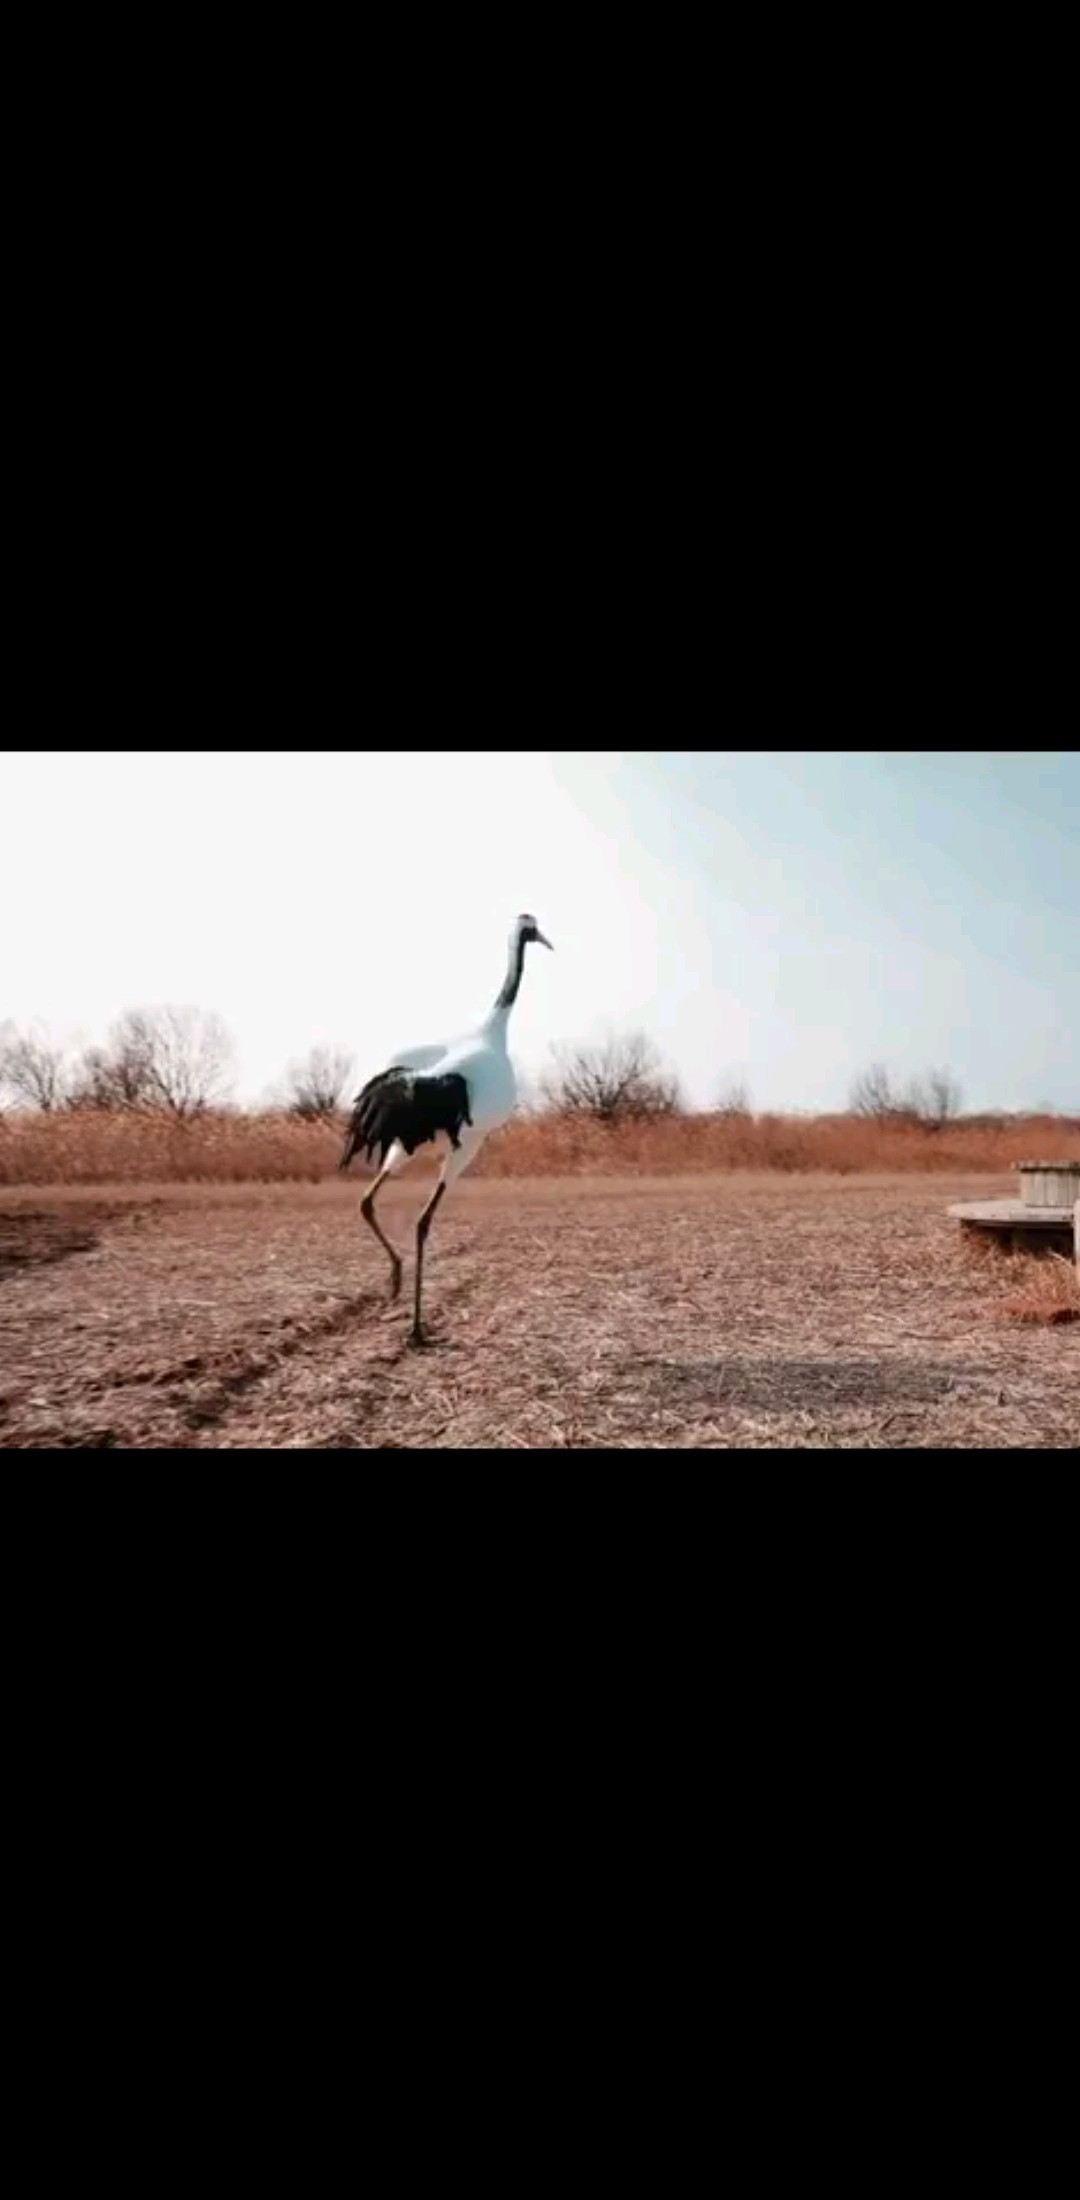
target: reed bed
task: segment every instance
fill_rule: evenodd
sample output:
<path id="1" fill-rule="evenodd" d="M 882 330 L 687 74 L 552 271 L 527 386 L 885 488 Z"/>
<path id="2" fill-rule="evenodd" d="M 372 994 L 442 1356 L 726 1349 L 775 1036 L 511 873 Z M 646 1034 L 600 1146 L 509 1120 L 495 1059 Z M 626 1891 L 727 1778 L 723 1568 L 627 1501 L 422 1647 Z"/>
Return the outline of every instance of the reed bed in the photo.
<path id="1" fill-rule="evenodd" d="M 910 1122 L 873 1121 L 847 1116 L 701 1114 L 609 1125 L 573 1116 L 523 1114 L 490 1138 L 470 1172 L 479 1177 L 591 1176 L 739 1171 L 805 1173 L 999 1173 L 1040 1154 L 1080 1160 L 1080 1118 L 1044 1115 L 1000 1119 L 962 1119 L 935 1132 Z M 335 1175 L 345 1122 L 306 1123 L 281 1112 L 207 1112 L 183 1122 L 151 1111 L 76 1111 L 0 1113 L 0 1185 L 74 1185 L 207 1182 L 318 1182 Z M 415 1157 L 417 1172 L 437 1168 L 441 1155 L 429 1147 Z M 354 1162 L 354 1175 L 370 1173 Z"/>

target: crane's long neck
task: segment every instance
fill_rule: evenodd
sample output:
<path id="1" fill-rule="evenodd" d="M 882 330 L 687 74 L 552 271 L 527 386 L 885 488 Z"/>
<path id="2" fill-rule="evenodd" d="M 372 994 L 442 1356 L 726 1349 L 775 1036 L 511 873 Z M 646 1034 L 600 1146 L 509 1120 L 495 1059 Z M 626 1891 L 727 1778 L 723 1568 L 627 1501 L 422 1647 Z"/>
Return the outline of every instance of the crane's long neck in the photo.
<path id="1" fill-rule="evenodd" d="M 505 1030 L 510 1011 L 516 999 L 522 977 L 525 949 L 525 938 L 520 929 L 516 926 L 510 936 L 507 966 L 502 986 L 487 1020 L 488 1028 L 494 1031 Z"/>

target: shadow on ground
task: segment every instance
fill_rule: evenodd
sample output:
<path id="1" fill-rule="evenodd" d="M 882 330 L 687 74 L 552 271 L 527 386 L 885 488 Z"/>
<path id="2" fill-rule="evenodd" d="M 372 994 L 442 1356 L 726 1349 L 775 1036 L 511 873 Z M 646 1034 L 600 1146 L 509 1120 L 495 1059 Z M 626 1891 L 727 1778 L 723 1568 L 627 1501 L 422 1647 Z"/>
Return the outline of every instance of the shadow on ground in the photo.
<path id="1" fill-rule="evenodd" d="M 989 1381 L 985 1368 L 861 1359 L 798 1358 L 772 1355 L 766 1358 L 742 1359 L 732 1356 L 685 1362 L 643 1358 L 626 1359 L 613 1378 L 612 1387 L 633 1382 L 640 1397 L 643 1379 L 658 1405 L 711 1411 L 720 1405 L 759 1413 L 933 1403 L 975 1382 L 981 1387 Z"/>
<path id="2" fill-rule="evenodd" d="M 48 1212 L 25 1211 L 15 1214 L 0 1214 L 0 1280 L 8 1279 L 30 1267 L 61 1261 L 75 1253 L 95 1250 L 100 1238 L 100 1226 L 84 1218 L 74 1219 Z"/>

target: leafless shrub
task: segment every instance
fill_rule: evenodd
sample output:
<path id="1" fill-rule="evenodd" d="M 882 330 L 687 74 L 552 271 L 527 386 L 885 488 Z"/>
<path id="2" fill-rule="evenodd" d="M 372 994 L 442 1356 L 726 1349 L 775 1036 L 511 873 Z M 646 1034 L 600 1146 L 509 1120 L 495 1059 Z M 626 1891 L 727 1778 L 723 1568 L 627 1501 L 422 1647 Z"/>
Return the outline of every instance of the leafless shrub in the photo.
<path id="1" fill-rule="evenodd" d="M 553 1063 L 541 1080 L 541 1092 L 548 1107 L 561 1114 L 590 1117 L 608 1126 L 631 1120 L 649 1120 L 679 1114 L 682 1106 L 677 1077 L 663 1066 L 655 1044 L 642 1032 L 610 1037 L 597 1045 L 552 1049 Z"/>
<path id="2" fill-rule="evenodd" d="M 342 1049 L 316 1044 L 303 1061 L 290 1063 L 286 1078 L 286 1111 L 304 1121 L 328 1120 L 340 1108 L 353 1074 L 354 1059 Z"/>
<path id="3" fill-rule="evenodd" d="M 48 1113 L 63 1105 L 68 1083 L 67 1051 L 51 1039 L 43 1027 L 35 1026 L 22 1033 L 9 1023 L 0 1034 L 0 1087 L 16 1103 Z"/>

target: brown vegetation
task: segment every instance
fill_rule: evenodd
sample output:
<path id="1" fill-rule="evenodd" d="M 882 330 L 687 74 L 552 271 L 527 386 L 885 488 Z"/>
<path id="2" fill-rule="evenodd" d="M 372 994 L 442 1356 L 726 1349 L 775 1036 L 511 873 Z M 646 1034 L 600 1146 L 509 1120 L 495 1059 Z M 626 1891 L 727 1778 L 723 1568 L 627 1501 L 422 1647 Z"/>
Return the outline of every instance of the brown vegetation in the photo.
<path id="1" fill-rule="evenodd" d="M 970 1270 L 978 1276 L 984 1304 L 989 1303 L 996 1318 L 1005 1322 L 1058 1325 L 1080 1321 L 1080 1287 L 1075 1260 L 1053 1251 L 1036 1254 L 1025 1252 L 1009 1253 L 995 1242 L 963 1232 L 960 1252 Z"/>
<path id="2" fill-rule="evenodd" d="M 805 1117 L 735 1112 L 604 1122 L 586 1114 L 520 1115 L 489 1139 L 469 1174 L 488 1178 L 741 1171 L 861 1173 L 926 1172 L 954 1175 L 1003 1171 L 1043 1150 L 1059 1158 L 1080 1158 L 1080 1119 L 1050 1116 L 959 1120 L 930 1135 L 915 1122 L 838 1116 Z M 345 1121 L 333 1115 L 306 1122 L 280 1109 L 249 1113 L 204 1110 L 183 1120 L 162 1110 L 94 1109 L 0 1114 L 0 1185 L 201 1182 L 315 1182 L 335 1173 Z M 417 1152 L 411 1174 L 438 1167 L 442 1156 L 433 1146 Z"/>

